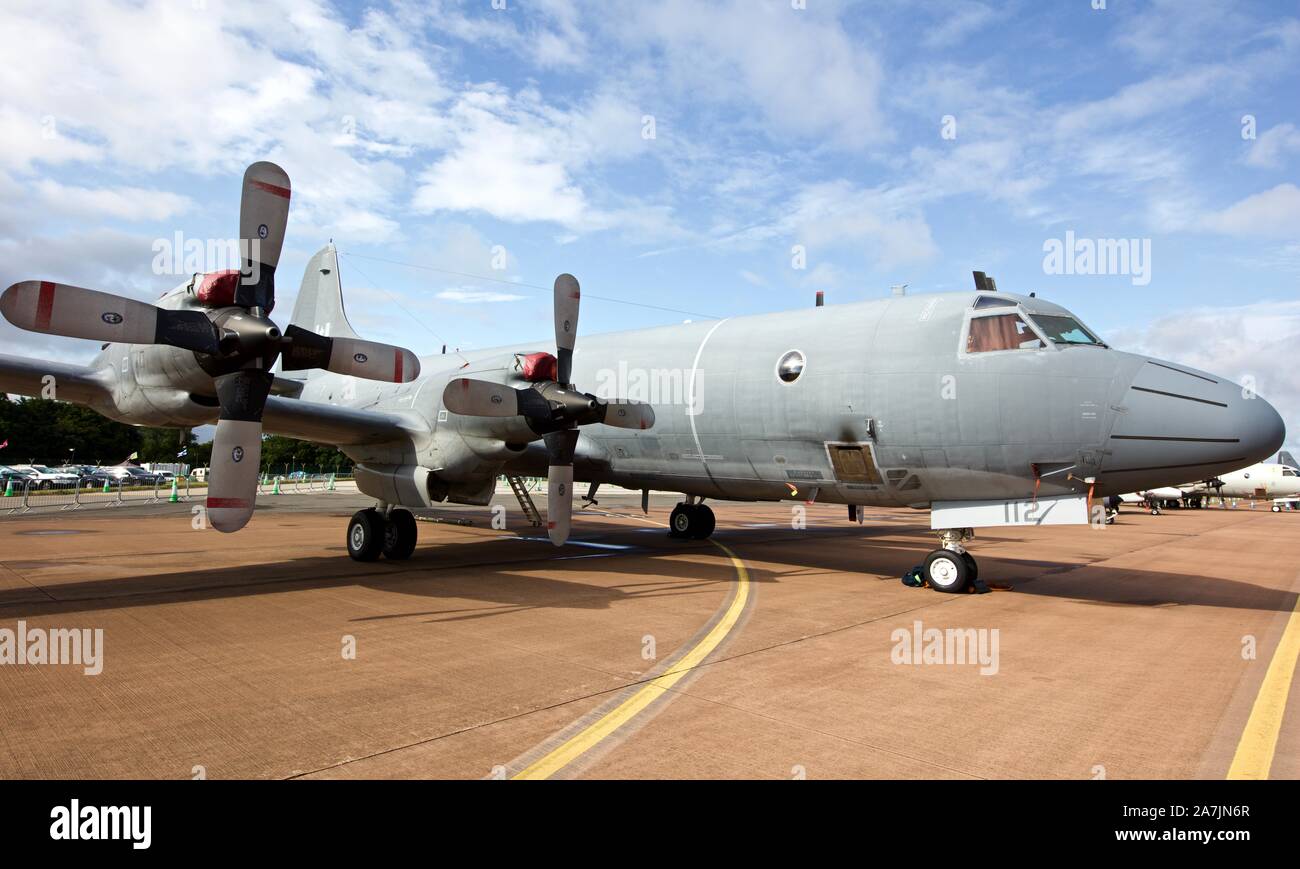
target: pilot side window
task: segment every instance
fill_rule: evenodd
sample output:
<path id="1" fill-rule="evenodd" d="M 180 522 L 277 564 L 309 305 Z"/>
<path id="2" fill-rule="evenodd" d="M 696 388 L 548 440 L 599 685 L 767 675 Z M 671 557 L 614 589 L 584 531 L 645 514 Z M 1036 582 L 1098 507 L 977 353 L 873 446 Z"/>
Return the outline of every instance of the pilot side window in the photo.
<path id="1" fill-rule="evenodd" d="M 1023 349 L 1042 349 L 1044 345 L 1042 341 L 1018 314 L 1006 314 L 971 318 L 969 325 L 966 352 L 975 353 Z"/>

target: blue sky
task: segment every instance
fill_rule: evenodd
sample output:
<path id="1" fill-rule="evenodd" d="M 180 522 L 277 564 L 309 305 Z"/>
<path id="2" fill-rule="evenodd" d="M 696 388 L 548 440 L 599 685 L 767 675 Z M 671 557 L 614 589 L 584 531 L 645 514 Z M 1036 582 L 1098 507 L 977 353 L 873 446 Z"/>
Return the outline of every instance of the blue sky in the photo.
<path id="1" fill-rule="evenodd" d="M 361 333 L 423 352 L 545 338 L 550 317 L 546 290 L 557 272 L 573 271 L 584 286 L 584 332 L 807 306 L 820 288 L 832 304 L 885 296 L 894 283 L 918 293 L 968 288 L 975 267 L 996 275 L 1001 289 L 1038 293 L 1071 307 L 1113 343 L 1254 381 L 1300 432 L 1300 375 L 1293 361 L 1300 339 L 1300 10 L 1294 2 L 1016 2 L 865 0 L 666 2 L 526 0 L 334 5 L 303 0 L 59 3 L 16 1 L 0 13 L 0 285 L 38 276 L 150 298 L 182 279 L 152 270 L 154 240 L 237 235 L 239 177 L 248 161 L 272 158 L 288 170 L 296 190 L 280 277 L 279 319 L 286 320 L 306 258 L 330 237 L 339 245 L 350 313 Z M 1128 274 L 1045 274 L 1044 243 L 1067 234 L 1090 239 L 1135 239 L 1150 246 L 1149 282 Z M 5 351 L 84 361 L 95 348 L 0 327 Z M 792 268 L 793 246 L 806 250 L 806 268 Z"/>

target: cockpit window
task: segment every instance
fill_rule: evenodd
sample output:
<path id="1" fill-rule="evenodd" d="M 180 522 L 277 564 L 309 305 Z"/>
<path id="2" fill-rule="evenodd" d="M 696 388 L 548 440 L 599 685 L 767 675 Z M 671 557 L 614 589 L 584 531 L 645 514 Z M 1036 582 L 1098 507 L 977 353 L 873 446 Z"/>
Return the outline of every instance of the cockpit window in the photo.
<path id="1" fill-rule="evenodd" d="M 1001 307 L 1012 306 L 1016 304 L 1014 301 L 994 296 L 983 295 L 978 297 L 973 307 L 976 309 L 982 309 L 994 307 Z"/>
<path id="2" fill-rule="evenodd" d="M 1033 314 L 1033 320 L 1039 327 L 1054 343 L 1063 344 L 1076 344 L 1104 346 L 1102 342 L 1089 332 L 1072 317 L 1051 315 Z"/>
<path id="3" fill-rule="evenodd" d="M 973 353 L 1025 349 L 1040 349 L 1045 346 L 1043 342 L 1018 314 L 1005 314 L 971 318 L 969 325 L 966 347 L 966 352 Z"/>
<path id="4" fill-rule="evenodd" d="M 1297 476 L 1297 471 L 1289 469 L 1283 469 L 1283 476 L 1289 476 L 1293 477 Z"/>

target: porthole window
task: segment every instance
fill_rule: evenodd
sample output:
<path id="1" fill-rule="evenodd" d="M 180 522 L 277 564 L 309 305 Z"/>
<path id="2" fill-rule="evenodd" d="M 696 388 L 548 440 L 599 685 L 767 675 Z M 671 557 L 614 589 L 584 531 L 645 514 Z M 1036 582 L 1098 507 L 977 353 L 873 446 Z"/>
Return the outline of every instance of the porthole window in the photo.
<path id="1" fill-rule="evenodd" d="M 784 383 L 792 383 L 800 377 L 805 365 L 804 355 L 799 350 L 791 350 L 784 354 L 777 363 L 776 370 L 777 377 Z"/>

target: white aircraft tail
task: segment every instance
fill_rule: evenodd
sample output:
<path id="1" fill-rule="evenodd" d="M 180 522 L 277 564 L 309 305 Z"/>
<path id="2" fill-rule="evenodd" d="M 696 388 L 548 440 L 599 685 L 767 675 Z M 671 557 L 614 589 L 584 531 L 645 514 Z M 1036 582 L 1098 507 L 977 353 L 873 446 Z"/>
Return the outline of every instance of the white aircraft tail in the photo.
<path id="1" fill-rule="evenodd" d="M 339 274 L 337 251 L 333 244 L 328 244 L 314 255 L 307 264 L 290 322 L 294 325 L 328 337 L 342 337 L 359 338 L 346 317 Z M 304 379 L 320 372 L 316 369 L 298 372 L 281 372 L 281 376 L 293 379 Z"/>

